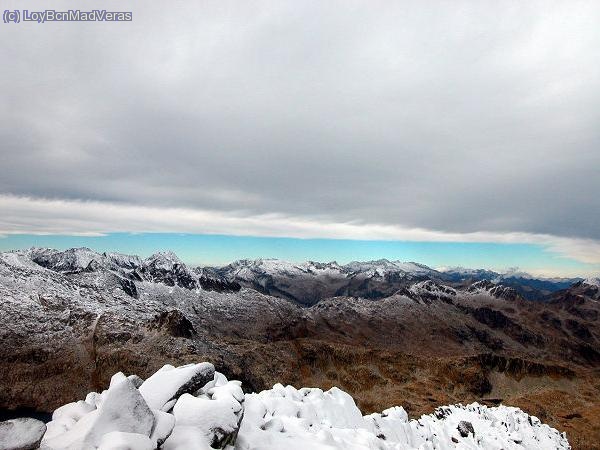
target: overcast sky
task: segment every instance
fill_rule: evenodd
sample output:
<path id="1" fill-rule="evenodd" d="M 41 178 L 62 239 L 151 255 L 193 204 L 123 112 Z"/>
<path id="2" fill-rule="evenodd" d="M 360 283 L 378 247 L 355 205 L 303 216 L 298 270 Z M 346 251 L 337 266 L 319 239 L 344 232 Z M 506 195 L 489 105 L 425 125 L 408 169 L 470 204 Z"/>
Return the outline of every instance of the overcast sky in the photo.
<path id="1" fill-rule="evenodd" d="M 123 231 L 159 231 L 279 236 L 535 243 L 588 265 L 600 263 L 600 2 L 544 2 L 236 1 L 106 1 L 84 2 L 4 0 L 6 9 L 93 8 L 133 11 L 133 23 L 0 23 L 0 155 L 0 234 L 25 233 L 93 234 Z"/>

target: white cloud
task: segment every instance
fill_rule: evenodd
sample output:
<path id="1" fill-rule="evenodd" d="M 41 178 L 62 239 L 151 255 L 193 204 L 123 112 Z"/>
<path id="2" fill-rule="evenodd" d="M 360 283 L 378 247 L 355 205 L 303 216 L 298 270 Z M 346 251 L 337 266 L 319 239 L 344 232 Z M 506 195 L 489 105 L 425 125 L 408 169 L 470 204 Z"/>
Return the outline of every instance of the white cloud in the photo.
<path id="1" fill-rule="evenodd" d="M 94 236 L 118 232 L 167 232 L 277 237 L 420 241 L 439 242 L 463 242 L 524 243 L 540 245 L 562 256 L 590 264 L 600 264 L 600 242 L 594 240 L 553 236 L 545 234 L 481 232 L 469 233 L 456 233 L 398 226 L 356 222 L 338 222 L 320 218 L 311 218 L 278 214 L 248 215 L 216 211 L 161 207 L 150 207 L 108 202 L 63 200 L 0 195 L 0 234 L 50 234 Z"/>

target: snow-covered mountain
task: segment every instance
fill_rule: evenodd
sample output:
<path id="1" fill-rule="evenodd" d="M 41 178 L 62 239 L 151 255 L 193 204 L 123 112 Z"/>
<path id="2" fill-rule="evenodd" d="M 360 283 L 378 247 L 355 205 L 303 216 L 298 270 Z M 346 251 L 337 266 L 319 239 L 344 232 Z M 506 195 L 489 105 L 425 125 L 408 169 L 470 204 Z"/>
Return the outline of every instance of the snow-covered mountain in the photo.
<path id="1" fill-rule="evenodd" d="M 397 294 L 405 296 L 419 302 L 430 303 L 434 301 L 442 301 L 451 303 L 453 298 L 457 297 L 457 291 L 451 287 L 442 285 L 430 280 L 415 283 L 406 288 L 399 290 Z"/>
<path id="2" fill-rule="evenodd" d="M 134 282 L 157 283 L 189 289 L 236 291 L 242 286 L 291 300 L 304 305 L 311 305 L 323 299 L 338 296 L 347 296 L 369 298 L 384 298 L 406 289 L 416 283 L 424 281 L 472 292 L 484 286 L 493 294 L 499 296 L 521 296 L 528 299 L 546 300 L 555 292 L 569 287 L 582 279 L 539 279 L 517 272 L 502 274 L 485 270 L 456 268 L 436 270 L 420 263 L 382 260 L 362 262 L 355 261 L 342 265 L 335 262 L 323 263 L 311 261 L 295 263 L 274 259 L 240 260 L 223 267 L 190 268 L 172 252 L 160 252 L 143 259 L 137 256 L 114 253 L 98 253 L 86 248 L 75 248 L 62 251 L 40 248 L 33 248 L 28 250 L 1 253 L 3 260 L 26 266 L 45 268 L 59 273 L 77 275 L 91 282 L 104 278 L 110 283 L 121 286 L 132 295 L 137 295 Z M 595 279 L 589 279 L 586 284 L 594 285 Z"/>
<path id="3" fill-rule="evenodd" d="M 241 287 L 236 283 L 225 280 L 217 274 L 212 272 L 208 273 L 188 268 L 173 252 L 160 252 L 143 259 L 137 256 L 117 253 L 98 253 L 86 248 L 73 248 L 62 251 L 45 248 L 30 248 L 32 249 L 0 253 L 0 259 L 12 265 L 18 265 L 34 269 L 47 269 L 55 272 L 87 279 L 91 282 L 97 284 L 112 282 L 118 284 L 129 294 L 133 296 L 137 295 L 135 282 L 159 283 L 168 286 L 178 286 L 189 290 L 198 289 L 228 291 L 237 291 Z"/>
<path id="4" fill-rule="evenodd" d="M 587 278 L 582 281 L 583 284 L 593 287 L 600 287 L 600 277 L 589 277 L 591 278 Z"/>
<path id="5" fill-rule="evenodd" d="M 546 300 L 555 292 L 568 288 L 582 279 L 580 278 L 554 278 L 536 277 L 516 269 L 510 270 L 505 273 L 501 273 L 483 269 L 473 269 L 458 267 L 452 268 L 440 268 L 439 270 L 443 275 L 443 279 L 447 282 L 466 283 L 470 283 L 478 281 L 487 281 L 513 288 L 518 294 L 527 299 L 532 300 Z"/>
<path id="6" fill-rule="evenodd" d="M 352 269 L 335 263 L 281 264 L 273 259 L 239 264 L 240 273 L 265 282 L 271 296 L 260 286 L 256 288 L 224 277 L 218 269 L 188 267 L 171 253 L 156 254 L 148 258 L 92 252 L 88 249 L 57 250 L 35 249 L 0 253 L 0 345 L 0 410 L 27 407 L 47 411 L 108 383 L 111 375 L 120 370 L 148 377 L 165 363 L 182 364 L 200 359 L 214 361 L 220 372 L 243 381 L 246 390 L 258 392 L 280 382 L 297 386 L 339 387 L 352 394 L 364 412 L 380 411 L 398 403 L 404 405 L 412 418 L 431 413 L 436 405 L 478 402 L 493 404 L 499 399 L 514 405 L 526 405 L 528 413 L 541 414 L 555 426 L 588 440 L 595 436 L 591 425 L 600 392 L 590 374 L 600 366 L 600 307 L 595 286 L 580 281 L 543 302 L 527 301 L 506 286 L 488 281 L 447 281 L 425 268 L 386 262 L 354 264 Z M 290 293 L 301 299 L 318 298 L 312 306 L 292 298 Z"/>
<path id="7" fill-rule="evenodd" d="M 580 307 L 590 301 L 600 301 L 600 278 L 596 277 L 591 277 L 577 282 L 568 288 L 554 293 L 551 299 L 555 302 L 566 303 L 579 306 Z"/>
<path id="8" fill-rule="evenodd" d="M 513 289 L 500 295 L 520 296 L 532 300 L 546 300 L 555 292 L 569 287 L 580 280 L 579 278 L 569 279 L 557 278 L 553 279 L 537 278 L 519 271 L 511 271 L 504 274 L 482 269 L 444 268 L 437 270 L 415 262 L 390 261 L 385 259 L 362 262 L 355 261 L 342 265 L 335 262 L 327 263 L 306 262 L 302 263 L 294 263 L 273 259 L 261 259 L 257 260 L 241 260 L 220 268 L 210 268 L 213 273 L 264 293 L 290 299 L 302 304 L 311 305 L 325 298 L 336 296 L 349 296 L 369 298 L 384 298 L 409 287 L 415 283 L 428 280 L 438 284 L 461 288 L 479 282 L 487 282 Z"/>
<path id="9" fill-rule="evenodd" d="M 414 282 L 432 278 L 438 278 L 439 272 L 424 265 L 411 262 L 390 261 L 383 259 L 374 261 L 360 262 L 354 261 L 342 266 L 336 262 L 320 263 L 311 261 L 297 264 L 274 259 L 260 259 L 258 260 L 240 260 L 221 268 L 213 269 L 217 273 L 225 278 L 268 294 L 290 299 L 302 304 L 311 305 L 323 299 L 336 296 L 350 296 L 372 298 L 383 298 L 390 295 Z"/>
<path id="10" fill-rule="evenodd" d="M 411 421 L 402 406 L 391 407 L 382 412 L 363 416 L 350 395 L 334 386 L 327 391 L 316 388 L 296 388 L 279 384 L 258 393 L 244 394 L 242 382 L 229 380 L 208 362 L 177 367 L 166 365 L 145 380 L 135 375 L 126 376 L 121 371 L 112 376 L 109 387 L 101 393 L 91 392 L 82 400 L 64 405 L 54 411 L 51 422 L 46 425 L 33 419 L 18 419 L 0 424 L 0 443 L 17 444 L 20 449 L 35 448 L 40 444 L 42 450 L 151 450 L 160 448 L 166 450 L 278 450 L 282 449 L 345 450 L 492 449 L 566 450 L 571 448 L 565 435 L 518 408 L 502 406 L 488 407 L 478 404 L 440 406 L 432 413 Z"/>

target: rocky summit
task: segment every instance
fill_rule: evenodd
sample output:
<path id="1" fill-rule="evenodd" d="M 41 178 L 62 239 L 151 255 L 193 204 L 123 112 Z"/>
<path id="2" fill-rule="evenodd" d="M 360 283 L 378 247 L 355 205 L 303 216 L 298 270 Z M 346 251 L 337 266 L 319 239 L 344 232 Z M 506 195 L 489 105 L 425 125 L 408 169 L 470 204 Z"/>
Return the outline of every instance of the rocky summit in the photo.
<path id="1" fill-rule="evenodd" d="M 296 264 L 274 260 L 240 261 L 221 268 L 189 267 L 171 252 L 143 258 L 81 248 L 64 250 L 34 249 L 0 253 L 0 405 L 4 434 L 17 427 L 43 432 L 42 422 L 16 419 L 22 416 L 44 418 L 54 411 L 41 446 L 88 445 L 104 448 L 134 448 L 131 439 L 150 448 L 185 448 L 190 439 L 212 446 L 243 448 L 304 448 L 289 436 L 302 434 L 312 448 L 415 448 L 427 441 L 436 448 L 453 448 L 456 439 L 468 448 L 542 448 L 543 435 L 576 449 L 597 448 L 600 441 L 600 297 L 597 279 L 536 279 L 530 276 L 463 269 L 436 270 L 417 263 L 381 260 L 346 264 L 313 262 Z M 236 410 L 234 400 L 207 392 L 211 382 L 226 383 L 224 379 L 240 379 L 241 385 L 226 384 L 242 409 Z M 222 403 L 232 415 L 212 418 Z M 354 412 L 341 416 L 331 410 L 340 405 Z M 559 431 L 539 434 L 543 423 Z M 314 387 L 299 390 L 282 385 Z M 26 433 L 35 442 L 35 432 Z"/>
<path id="2" fill-rule="evenodd" d="M 28 423 L 31 419 L 4 422 L 0 423 L 0 444 L 3 449 L 80 450 L 204 450 L 215 449 L 260 450 L 297 449 L 331 450 L 392 449 L 455 448 L 488 449 L 493 448 L 570 449 L 565 435 L 518 409 L 504 406 L 488 407 L 478 404 L 445 406 L 412 421 L 402 407 L 396 406 L 382 412 L 363 416 L 350 395 L 335 387 L 327 391 L 316 388 L 297 389 L 279 384 L 260 393 L 244 394 L 241 381 L 230 381 L 207 362 L 177 367 L 165 365 L 145 381 L 135 375 L 127 376 L 121 372 L 113 374 L 108 388 L 100 393 L 91 392 L 83 399 L 62 406 L 55 410 L 47 426 Z"/>

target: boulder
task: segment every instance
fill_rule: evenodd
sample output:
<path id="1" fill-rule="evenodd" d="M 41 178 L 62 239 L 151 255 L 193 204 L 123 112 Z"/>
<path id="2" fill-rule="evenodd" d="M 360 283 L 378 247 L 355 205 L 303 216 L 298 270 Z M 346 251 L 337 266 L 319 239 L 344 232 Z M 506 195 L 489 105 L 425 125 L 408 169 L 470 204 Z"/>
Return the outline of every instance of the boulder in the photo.
<path id="1" fill-rule="evenodd" d="M 200 439 L 206 444 L 206 448 L 223 448 L 228 445 L 234 445 L 243 415 L 243 406 L 244 396 L 239 382 L 230 382 L 221 386 L 209 388 L 203 397 L 195 397 L 189 394 L 185 394 L 180 397 L 173 409 L 173 413 L 176 420 L 176 425 L 171 436 L 167 440 L 164 445 L 164 450 L 184 450 L 190 448 L 191 443 Z"/>
<path id="2" fill-rule="evenodd" d="M 203 387 L 207 383 L 214 379 L 215 369 L 212 364 L 204 362 L 204 363 L 184 365 L 176 368 L 170 365 L 166 365 L 151 376 L 139 387 L 139 391 L 150 408 L 162 410 L 165 405 L 170 401 L 177 398 L 186 393 L 192 393 Z"/>
<path id="3" fill-rule="evenodd" d="M 457 427 L 457 429 L 462 437 L 466 437 L 470 434 L 475 435 L 475 432 L 472 423 L 467 421 L 460 421 Z"/>

